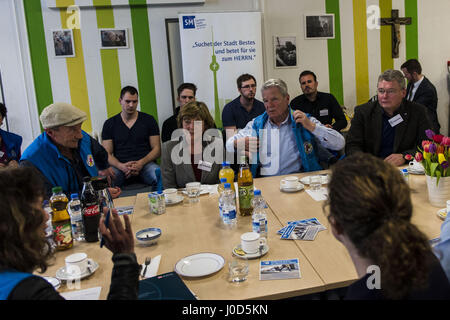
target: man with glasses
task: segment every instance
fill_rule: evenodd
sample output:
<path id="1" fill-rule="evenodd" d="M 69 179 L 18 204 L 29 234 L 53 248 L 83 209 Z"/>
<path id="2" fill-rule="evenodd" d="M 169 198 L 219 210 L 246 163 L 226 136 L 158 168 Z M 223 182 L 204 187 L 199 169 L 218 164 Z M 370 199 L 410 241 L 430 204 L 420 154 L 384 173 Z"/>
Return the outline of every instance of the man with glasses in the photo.
<path id="1" fill-rule="evenodd" d="M 179 113 L 181 108 L 185 105 L 190 102 L 195 101 L 195 97 L 197 88 L 193 83 L 182 83 L 177 89 L 177 93 L 178 95 L 177 100 L 180 104 L 175 110 L 174 115 L 165 120 L 162 127 L 162 132 L 161 137 L 162 143 L 171 140 L 172 134 L 178 127 L 177 117 Z"/>
<path id="2" fill-rule="evenodd" d="M 290 105 L 293 110 L 299 110 L 309 114 L 318 120 L 327 127 L 339 131 L 347 127 L 347 121 L 340 105 L 336 99 L 332 94 L 317 91 L 318 83 L 316 75 L 311 71 L 303 71 L 299 77 L 299 81 L 303 94 L 298 96 L 291 101 Z"/>
<path id="3" fill-rule="evenodd" d="M 222 114 L 222 123 L 228 138 L 234 135 L 237 129 L 243 129 L 249 121 L 265 112 L 265 108 L 263 103 L 255 98 L 256 90 L 256 80 L 251 74 L 243 74 L 237 78 L 237 88 L 240 94 L 241 95 L 229 103 L 225 105 Z"/>
<path id="4" fill-rule="evenodd" d="M 370 102 L 360 106 L 355 107 L 354 117 L 351 122 L 351 126 L 346 139 L 346 154 L 349 155 L 358 152 L 366 152 L 381 158 L 390 163 L 396 166 L 404 165 L 405 161 L 404 155 L 409 154 L 414 155 L 422 140 L 426 140 L 425 130 L 430 129 L 432 126 L 425 109 L 422 105 L 404 99 L 406 95 L 405 78 L 401 72 L 397 70 L 387 70 L 378 77 L 378 101 Z"/>

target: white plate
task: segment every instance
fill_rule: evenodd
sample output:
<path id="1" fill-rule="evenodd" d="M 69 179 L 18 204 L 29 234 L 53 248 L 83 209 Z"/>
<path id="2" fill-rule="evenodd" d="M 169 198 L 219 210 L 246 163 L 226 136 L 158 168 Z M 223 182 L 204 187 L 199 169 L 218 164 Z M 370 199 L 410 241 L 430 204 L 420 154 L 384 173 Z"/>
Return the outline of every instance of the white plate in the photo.
<path id="1" fill-rule="evenodd" d="M 304 189 L 304 185 L 302 183 L 298 183 L 297 187 L 293 188 L 282 188 L 280 185 L 280 191 L 285 192 L 291 193 L 293 192 L 297 192 Z"/>
<path id="2" fill-rule="evenodd" d="M 442 209 L 441 209 L 436 212 L 437 216 L 443 220 L 445 220 L 447 216 L 447 210 L 448 209 L 444 208 Z"/>
<path id="3" fill-rule="evenodd" d="M 56 278 L 62 281 L 73 280 L 80 279 L 80 280 L 90 276 L 91 275 L 99 268 L 99 266 L 94 260 L 90 259 L 88 259 L 88 266 L 87 270 L 83 273 L 81 275 L 79 278 L 76 277 L 72 274 L 67 273 L 66 269 L 66 265 L 57 270 L 56 274 Z"/>
<path id="4" fill-rule="evenodd" d="M 210 188 L 214 186 L 208 185 L 201 185 L 201 190 L 199 195 L 209 194 L 212 189 Z M 183 194 L 187 195 L 187 192 L 184 188 L 182 191 Z"/>
<path id="5" fill-rule="evenodd" d="M 238 245 L 234 247 L 232 251 L 233 255 L 240 258 L 251 259 L 255 259 L 265 255 L 269 250 L 269 246 L 267 244 L 263 246 L 262 250 L 259 250 L 255 253 L 245 253 L 241 248 L 241 244 L 238 244 Z"/>
<path id="6" fill-rule="evenodd" d="M 319 175 L 321 178 L 321 183 L 324 184 L 328 184 L 329 180 L 329 175 L 327 174 L 323 175 Z M 307 176 L 299 179 L 301 183 L 306 184 L 304 185 L 309 185 L 310 183 L 310 178 L 313 176 Z"/>
<path id="7" fill-rule="evenodd" d="M 184 197 L 181 195 L 177 195 L 175 199 L 175 200 L 170 201 L 166 198 L 165 202 L 166 204 L 167 205 L 172 205 L 177 204 L 183 201 Z"/>
<path id="8" fill-rule="evenodd" d="M 58 278 L 50 277 L 44 277 L 44 279 L 48 281 L 54 288 L 55 290 L 59 288 L 61 284 L 60 280 L 56 279 Z"/>
<path id="9" fill-rule="evenodd" d="M 199 253 L 189 256 L 185 257 L 178 261 L 175 266 L 175 272 L 182 276 L 191 277 L 200 277 L 212 274 L 222 269 L 224 265 L 225 261 L 223 257 L 219 255 L 212 253 Z"/>
<path id="10" fill-rule="evenodd" d="M 408 172 L 408 173 L 420 175 L 424 175 L 425 173 L 424 169 L 417 169 L 410 167 L 411 168 L 407 168 Z"/>

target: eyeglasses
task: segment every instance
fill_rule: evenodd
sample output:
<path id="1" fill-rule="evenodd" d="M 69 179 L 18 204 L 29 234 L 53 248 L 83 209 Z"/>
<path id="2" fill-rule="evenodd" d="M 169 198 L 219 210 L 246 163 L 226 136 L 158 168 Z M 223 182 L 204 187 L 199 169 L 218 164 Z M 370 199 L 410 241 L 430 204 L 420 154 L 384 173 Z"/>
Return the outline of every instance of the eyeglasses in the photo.
<path id="1" fill-rule="evenodd" d="M 390 95 L 394 94 L 398 92 L 398 90 L 394 89 L 390 89 L 386 90 L 382 88 L 380 88 L 377 90 L 380 95 L 382 95 L 386 93 L 386 94 Z"/>
<path id="2" fill-rule="evenodd" d="M 256 84 L 253 84 L 249 85 L 241 86 L 242 89 L 245 89 L 256 88 Z"/>

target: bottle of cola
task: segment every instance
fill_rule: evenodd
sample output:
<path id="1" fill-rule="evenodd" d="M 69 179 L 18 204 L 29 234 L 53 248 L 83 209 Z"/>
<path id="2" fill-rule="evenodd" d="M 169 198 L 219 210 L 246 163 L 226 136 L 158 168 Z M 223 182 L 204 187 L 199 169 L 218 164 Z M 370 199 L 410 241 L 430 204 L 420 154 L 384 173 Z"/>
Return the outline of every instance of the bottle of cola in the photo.
<path id="1" fill-rule="evenodd" d="M 99 240 L 99 230 L 98 232 L 100 218 L 101 216 L 99 207 L 98 198 L 97 192 L 95 192 L 91 183 L 91 177 L 83 177 L 83 187 L 81 197 L 81 204 L 85 237 L 86 242 L 95 242 Z"/>

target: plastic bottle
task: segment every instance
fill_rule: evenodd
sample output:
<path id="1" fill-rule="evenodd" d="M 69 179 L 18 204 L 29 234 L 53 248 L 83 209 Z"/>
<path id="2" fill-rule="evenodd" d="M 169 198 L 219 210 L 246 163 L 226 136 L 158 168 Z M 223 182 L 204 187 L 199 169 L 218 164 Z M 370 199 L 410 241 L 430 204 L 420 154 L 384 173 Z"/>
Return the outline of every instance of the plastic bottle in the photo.
<path id="1" fill-rule="evenodd" d="M 406 183 L 409 185 L 409 173 L 407 169 L 402 169 L 402 175 Z"/>
<path id="2" fill-rule="evenodd" d="M 254 193 L 253 186 L 253 178 L 248 164 L 247 164 L 245 156 L 241 156 L 241 164 L 239 169 L 238 182 L 239 207 L 240 216 L 247 216 L 252 214 L 252 207 L 253 191 Z"/>
<path id="3" fill-rule="evenodd" d="M 254 190 L 254 197 L 252 201 L 253 208 L 252 219 L 252 226 L 253 232 L 259 233 L 261 238 L 263 238 L 267 241 L 268 228 L 267 225 L 267 215 L 265 211 L 266 204 L 264 200 L 261 195 L 261 190 Z"/>
<path id="4" fill-rule="evenodd" d="M 52 209 L 52 221 L 54 241 L 56 246 L 56 250 L 63 250 L 71 248 L 73 245 L 73 240 L 70 219 L 70 217 L 67 210 L 68 200 L 67 196 L 62 192 L 62 187 L 58 186 L 51 189 L 53 193 L 50 199 L 50 205 Z"/>
<path id="5" fill-rule="evenodd" d="M 43 202 L 43 206 L 44 212 L 45 210 L 48 215 L 47 226 L 45 230 L 47 240 L 49 243 L 52 250 L 55 246 L 55 244 L 53 240 L 53 235 L 52 216 L 52 210 L 50 206 L 50 204 L 48 200 L 44 200 Z"/>
<path id="6" fill-rule="evenodd" d="M 223 197 L 223 210 L 222 208 L 223 216 L 223 221 L 226 226 L 231 229 L 235 228 L 237 223 L 236 210 L 235 197 L 235 193 L 231 188 L 230 184 L 225 182 L 224 186 Z"/>
<path id="7" fill-rule="evenodd" d="M 219 179 L 225 178 L 227 183 L 230 183 L 231 188 L 234 192 L 235 191 L 234 180 L 235 175 L 233 170 L 228 162 L 224 162 L 223 161 L 221 170 L 219 172 Z"/>
<path id="8" fill-rule="evenodd" d="M 84 177 L 83 181 L 84 183 L 81 196 L 81 206 L 83 219 L 84 233 L 85 240 L 88 242 L 95 242 L 99 240 L 98 228 L 101 215 L 99 208 L 98 197 L 92 186 L 90 177 Z"/>
<path id="9" fill-rule="evenodd" d="M 223 192 L 225 189 L 224 185 L 227 181 L 226 178 L 222 178 L 220 179 L 220 183 L 218 186 L 219 204 L 219 208 L 220 218 L 223 219 L 223 211 L 222 213 L 223 207 Z"/>
<path id="10" fill-rule="evenodd" d="M 72 232 L 74 240 L 79 241 L 80 241 L 84 240 L 84 236 L 83 219 L 81 209 L 81 203 L 76 192 L 75 194 L 71 194 L 71 200 L 68 205 L 69 209 L 70 219 L 71 217 Z"/>

